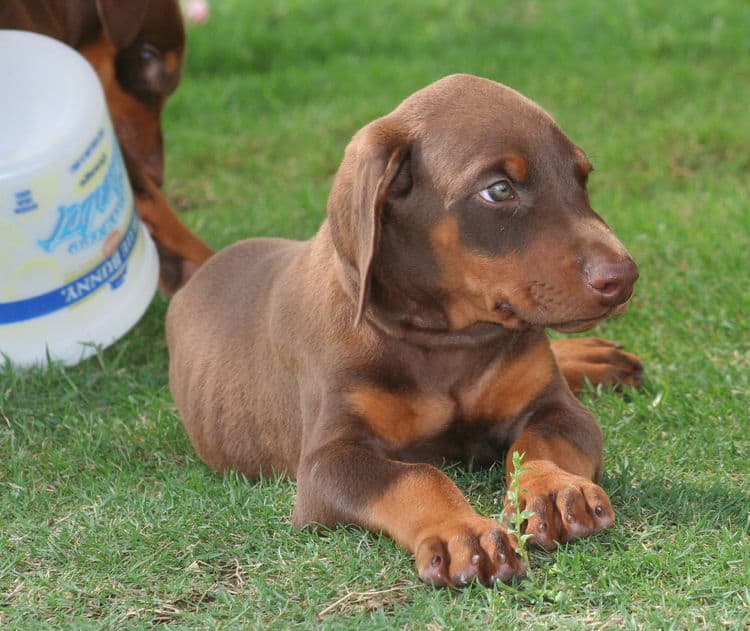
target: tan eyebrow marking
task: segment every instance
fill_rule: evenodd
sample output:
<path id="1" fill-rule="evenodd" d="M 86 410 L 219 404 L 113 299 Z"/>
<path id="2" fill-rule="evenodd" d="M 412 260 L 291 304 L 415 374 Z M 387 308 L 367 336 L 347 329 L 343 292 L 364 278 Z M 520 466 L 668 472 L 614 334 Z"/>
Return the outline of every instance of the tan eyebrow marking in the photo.
<path id="1" fill-rule="evenodd" d="M 508 175 L 515 180 L 521 182 L 525 181 L 528 173 L 528 164 L 525 158 L 518 154 L 511 154 L 503 160 L 503 168 Z"/>
<path id="2" fill-rule="evenodd" d="M 578 165 L 584 177 L 588 177 L 588 176 L 594 168 L 591 163 L 582 149 L 578 147 L 574 147 L 573 151 Z"/>
<path id="3" fill-rule="evenodd" d="M 174 73 L 178 69 L 179 63 L 179 55 L 173 51 L 168 51 L 164 56 L 164 66 L 165 70 L 169 73 Z"/>

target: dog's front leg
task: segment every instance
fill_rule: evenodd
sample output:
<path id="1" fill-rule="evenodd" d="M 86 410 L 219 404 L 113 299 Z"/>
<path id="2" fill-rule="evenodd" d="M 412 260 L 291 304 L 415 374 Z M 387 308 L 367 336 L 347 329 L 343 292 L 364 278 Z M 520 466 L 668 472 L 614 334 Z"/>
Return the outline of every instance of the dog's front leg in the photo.
<path id="1" fill-rule="evenodd" d="M 298 492 L 293 521 L 299 526 L 317 523 L 328 526 L 351 523 L 363 526 L 374 532 L 385 532 L 404 548 L 415 555 L 419 575 L 425 582 L 438 586 L 463 586 L 476 579 L 488 586 L 498 581 L 506 581 L 526 571 L 515 551 L 517 542 L 507 534 L 496 521 L 478 515 L 452 481 L 435 467 L 424 464 L 408 464 L 390 460 L 359 444 L 343 440 L 327 443 L 304 458 L 298 473 Z"/>
<path id="2" fill-rule="evenodd" d="M 563 404 L 553 405 L 532 417 L 509 450 L 506 459 L 506 469 L 509 479 L 513 468 L 511 455 L 515 451 L 524 454 L 520 479 L 520 510 L 531 510 L 535 514 L 527 520 L 525 533 L 534 535 L 531 542 L 551 550 L 561 543 L 591 534 L 613 524 L 615 517 L 611 503 L 606 493 L 596 483 L 601 476 L 602 440 L 598 423 L 591 413 L 575 401 L 567 401 Z M 506 505 L 507 511 L 515 508 Z"/>

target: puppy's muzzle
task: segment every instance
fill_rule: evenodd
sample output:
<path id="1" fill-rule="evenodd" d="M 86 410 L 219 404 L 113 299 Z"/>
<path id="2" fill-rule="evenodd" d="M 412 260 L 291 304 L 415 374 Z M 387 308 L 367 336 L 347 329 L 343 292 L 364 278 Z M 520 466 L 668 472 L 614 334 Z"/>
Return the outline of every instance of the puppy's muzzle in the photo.
<path id="1" fill-rule="evenodd" d="M 596 259 L 588 264 L 585 268 L 585 277 L 588 288 L 596 297 L 603 307 L 615 307 L 626 302 L 632 294 L 635 283 L 639 276 L 639 271 L 637 266 L 631 258 L 627 258 L 614 260 L 610 259 Z"/>

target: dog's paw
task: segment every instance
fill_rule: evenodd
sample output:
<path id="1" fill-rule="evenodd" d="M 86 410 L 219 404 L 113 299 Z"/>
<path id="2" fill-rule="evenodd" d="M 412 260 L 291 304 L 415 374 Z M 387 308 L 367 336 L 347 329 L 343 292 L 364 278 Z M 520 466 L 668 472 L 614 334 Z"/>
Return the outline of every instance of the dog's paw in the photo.
<path id="1" fill-rule="evenodd" d="M 509 536 L 497 522 L 477 515 L 473 518 L 450 523 L 443 523 L 423 536 L 416 548 L 416 565 L 421 579 L 428 584 L 440 587 L 464 587 L 476 579 L 486 586 L 492 586 L 496 581 L 507 582 L 514 577 L 523 575 L 526 570 L 524 562 L 516 552 L 518 543 L 514 537 Z"/>
<path id="2" fill-rule="evenodd" d="M 554 549 L 559 544 L 592 534 L 613 525 L 615 518 L 615 514 L 608 496 L 602 488 L 586 478 L 566 472 L 552 463 L 541 461 L 535 461 L 523 465 L 529 468 L 520 475 L 520 508 L 534 513 L 526 522 L 524 533 L 533 535 L 530 542 L 546 549 Z M 506 511 L 512 510 L 506 503 Z"/>
<path id="3" fill-rule="evenodd" d="M 637 356 L 625 351 L 615 343 L 605 339 L 591 337 L 554 340 L 551 345 L 561 371 L 573 392 L 578 393 L 582 390 L 586 381 L 595 385 L 624 385 L 637 388 L 643 384 L 643 365 Z"/>

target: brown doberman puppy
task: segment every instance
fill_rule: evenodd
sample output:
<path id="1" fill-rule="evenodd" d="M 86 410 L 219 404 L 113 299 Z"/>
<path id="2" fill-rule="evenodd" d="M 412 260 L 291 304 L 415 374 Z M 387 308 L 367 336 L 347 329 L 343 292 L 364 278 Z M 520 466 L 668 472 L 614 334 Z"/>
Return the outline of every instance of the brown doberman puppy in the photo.
<path id="1" fill-rule="evenodd" d="M 251 478 L 281 470 L 298 480 L 294 524 L 355 524 L 388 534 L 415 556 L 419 574 L 428 584 L 461 586 L 476 578 L 486 585 L 524 572 L 512 540 L 497 521 L 476 514 L 454 483 L 433 464 L 448 459 L 494 462 L 515 451 L 525 453 L 521 504 L 534 512 L 525 529 L 546 548 L 611 526 L 615 515 L 606 493 L 596 484 L 602 473 L 602 435 L 596 419 L 574 396 L 559 368 L 570 368 L 569 380 L 639 384 L 640 361 L 602 340 L 565 341 L 557 361 L 544 327 L 569 332 L 587 329 L 608 315 L 622 312 L 638 275 L 636 264 L 589 204 L 585 183 L 592 167 L 586 156 L 538 105 L 499 83 L 467 75 L 449 76 L 407 98 L 396 110 L 361 129 L 349 144 L 330 193 L 327 219 L 312 240 L 254 239 L 240 242 L 215 255 L 172 300 L 167 319 L 171 390 L 193 444 L 203 460 L 218 471 L 234 468 Z"/>
<path id="2" fill-rule="evenodd" d="M 0 27 L 33 31 L 58 39 L 77 49 L 92 65 L 100 78 L 135 196 L 139 214 L 154 236 L 160 255 L 160 285 L 169 295 L 182 285 L 198 266 L 211 256 L 212 250 L 185 226 L 171 207 L 160 190 L 163 181 L 164 157 L 161 123 L 161 111 L 167 98 L 178 86 L 184 55 L 185 34 L 178 0 L 42 0 L 31 2 L 24 0 L 4 0 L 0 5 Z"/>

